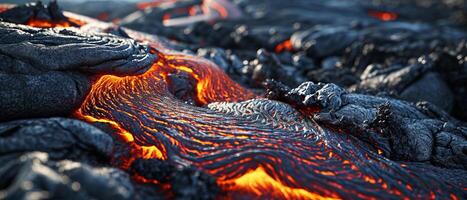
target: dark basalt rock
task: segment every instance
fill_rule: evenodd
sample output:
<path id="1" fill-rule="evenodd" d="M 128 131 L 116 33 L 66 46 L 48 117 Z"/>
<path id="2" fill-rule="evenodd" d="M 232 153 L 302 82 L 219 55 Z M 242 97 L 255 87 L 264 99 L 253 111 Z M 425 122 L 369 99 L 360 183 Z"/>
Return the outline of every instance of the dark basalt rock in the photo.
<path id="1" fill-rule="evenodd" d="M 0 72 L 0 110 L 3 110 L 0 114 L 0 121 L 30 117 L 57 116 L 62 116 L 70 114 L 84 99 L 86 92 L 90 89 L 91 81 L 85 75 L 72 72 L 67 73 L 63 72 L 56 72 L 52 71 L 33 75 L 15 74 Z"/>
<path id="2" fill-rule="evenodd" d="M 130 39 L 117 37 L 109 34 L 99 33 L 86 33 L 71 29 L 41 29 L 7 23 L 0 23 L 0 33 L 2 36 L 2 43 L 0 50 L 3 57 L 7 59 L 6 66 L 2 66 L 2 71 L 6 71 L 12 73 L 11 68 L 18 71 L 12 71 L 16 73 L 31 74 L 38 71 L 26 71 L 33 69 L 40 71 L 49 71 L 54 70 L 58 71 L 73 70 L 92 73 L 101 73 L 123 75 L 141 73 L 148 69 L 155 60 L 157 56 L 150 54 L 147 47 L 141 45 Z M 12 66 L 21 66 L 21 68 L 15 68 Z M 43 48 L 44 46 L 52 47 L 54 48 Z"/>
<path id="3" fill-rule="evenodd" d="M 196 95 L 193 89 L 194 88 L 196 87 L 196 83 L 188 74 L 184 73 L 179 73 L 181 74 L 168 74 L 167 78 L 169 85 L 169 90 L 176 98 L 181 100 L 187 103 L 194 105 L 196 103 L 193 100 Z"/>
<path id="4" fill-rule="evenodd" d="M 353 30 L 346 27 L 325 27 L 317 26 L 312 29 L 300 32 L 294 33 L 291 37 L 291 41 L 296 50 L 301 50 L 305 51 L 312 57 L 319 57 L 317 58 L 325 57 L 342 53 L 344 49 L 357 39 L 358 35 L 356 31 Z"/>
<path id="5" fill-rule="evenodd" d="M 431 105 L 421 107 L 403 101 L 387 98 L 350 93 L 334 84 L 315 84 L 311 82 L 307 82 L 294 89 L 287 91 L 287 87 L 276 84 L 268 84 L 274 89 L 270 89 L 269 98 L 281 100 L 293 104 L 300 109 L 311 108 L 319 108 L 318 112 L 312 114 L 313 119 L 322 124 L 327 124 L 331 127 L 339 127 L 350 130 L 352 134 L 363 141 L 367 142 L 377 149 L 383 150 L 385 155 L 391 159 L 405 161 L 428 162 L 444 167 L 466 169 L 467 157 L 467 128 L 462 124 L 434 106 L 426 103 L 423 105 Z"/>
<path id="6" fill-rule="evenodd" d="M 356 86 L 356 90 L 375 94 L 384 91 L 397 96 L 401 99 L 413 102 L 424 101 L 430 102 L 447 111 L 451 110 L 454 103 L 454 96 L 449 87 L 439 74 L 437 72 L 433 72 L 433 61 L 426 61 L 427 58 L 421 57 L 417 63 L 405 67 L 398 65 L 391 67 L 381 69 L 379 65 L 369 65 L 361 76 L 361 82 Z"/>
<path id="7" fill-rule="evenodd" d="M 172 174 L 175 168 L 173 164 L 166 161 L 161 160 L 157 159 L 136 159 L 132 164 L 130 168 L 130 171 L 135 174 L 141 175 L 148 179 L 152 180 L 156 180 L 162 182 L 162 183 L 166 183 L 170 181 Z"/>
<path id="8" fill-rule="evenodd" d="M 47 152 L 49 157 L 56 159 L 71 158 L 79 161 L 88 162 L 96 162 L 100 160 L 104 160 L 111 155 L 113 147 L 113 141 L 111 137 L 100 130 L 84 122 L 72 119 L 58 118 L 51 118 L 47 119 L 22 120 L 0 123 L 0 154 L 6 154 L 22 152 L 38 151 Z"/>
<path id="9" fill-rule="evenodd" d="M 191 199 L 202 200 L 215 199 L 220 190 L 214 177 L 194 168 L 190 167 L 185 167 L 175 173 L 171 182 L 173 187 L 173 190 L 177 199 Z"/>
<path id="10" fill-rule="evenodd" d="M 255 1 L 234 1 L 244 14 L 242 18 L 234 20 L 220 20 L 213 24 L 202 22 L 183 27 L 166 27 L 167 34 L 159 31 L 158 34 L 189 44 L 195 44 L 186 47 L 196 51 L 214 46 L 225 48 L 228 54 L 232 53 L 244 62 L 240 68 L 237 62 L 231 62 L 229 56 L 211 54 L 205 57 L 217 63 L 235 80 L 256 89 L 264 79 L 273 78 L 293 87 L 304 81 L 331 83 L 366 94 L 379 95 L 383 94 L 395 98 L 413 102 L 428 101 L 446 110 L 459 119 L 465 121 L 466 104 L 462 102 L 465 96 L 465 49 L 466 33 L 460 24 L 465 23 L 465 6 L 454 2 L 444 2 L 424 1 L 426 5 L 417 1 L 400 2 L 352 1 L 345 2 L 325 1 L 313 2 Z M 290 41 L 293 48 L 286 52 L 276 51 L 281 64 L 277 64 L 272 57 L 265 62 L 257 62 L 257 51 L 272 52 L 284 41 Z M 143 31 L 147 24 L 155 23 L 149 21 L 146 14 L 132 21 L 139 21 L 138 25 L 132 27 Z M 366 76 L 365 72 L 376 70 L 378 74 L 370 77 Z M 169 8 L 154 8 L 159 15 Z M 442 89 L 442 95 L 431 95 Z M 427 63 L 420 63 L 419 58 Z M 216 52 L 223 51 L 219 47 Z M 439 10 L 444 10 L 442 15 Z M 420 87 L 426 84 L 430 86 Z"/>
<path id="11" fill-rule="evenodd" d="M 119 169 L 104 167 L 94 167 L 84 164 L 67 160 L 55 161 L 49 157 L 48 153 L 35 152 L 20 155 L 14 154 L 1 156 L 0 159 L 3 164 L 0 168 L 0 175 L 2 178 L 0 181 L 0 198 L 5 199 L 129 199 L 133 194 L 134 190 L 128 175 Z"/>
<path id="12" fill-rule="evenodd" d="M 262 49 L 257 50 L 255 56 L 248 61 L 244 61 L 242 67 L 238 67 L 240 64 L 240 62 L 234 62 L 231 56 L 232 63 L 230 68 L 237 69 L 233 72 L 228 73 L 233 77 L 240 76 L 241 82 L 251 87 L 255 88 L 259 88 L 266 80 L 270 79 L 274 79 L 285 83 L 293 86 L 297 85 L 305 80 L 299 75 L 305 72 L 304 71 L 314 67 L 310 60 L 302 60 L 298 62 L 308 62 L 308 67 L 302 66 L 297 66 L 292 63 L 284 63 L 281 57 L 288 57 L 292 58 L 292 55 L 282 55 L 274 53 L 262 48 Z"/>
<path id="13" fill-rule="evenodd" d="M 109 158 L 113 156 L 114 144 L 112 137 L 98 129 L 84 122 L 72 119 L 56 118 L 47 118 L 49 119 L 22 120 L 0 123 L 0 163 L 3 163 L 0 167 L 0 199 L 26 199 L 30 198 L 39 199 L 143 199 L 149 196 L 162 199 L 162 194 L 155 192 L 151 186 L 133 182 L 128 174 L 121 170 L 109 166 Z"/>
<path id="14" fill-rule="evenodd" d="M 135 174 L 142 176 L 147 179 L 156 180 L 162 183 L 170 183 L 172 187 L 171 187 L 176 199 L 214 199 L 219 191 L 219 188 L 214 177 L 207 174 L 193 167 L 181 167 L 174 164 L 169 161 L 164 161 L 156 159 L 138 159 L 132 163 L 130 171 Z"/>
<path id="15" fill-rule="evenodd" d="M 133 186 L 127 174 L 118 169 L 107 167 L 101 167 L 106 163 L 113 150 L 113 141 L 110 136 L 96 128 L 84 122 L 72 119 L 56 118 L 48 119 L 22 120 L 0 123 L 0 163 L 3 163 L 0 167 L 0 199 L 88 199 L 92 198 L 103 199 L 113 198 L 118 199 L 127 199 L 133 195 Z"/>
<path id="16" fill-rule="evenodd" d="M 60 7 L 65 10 L 68 11 L 81 14 L 87 16 L 98 19 L 104 21 L 110 21 L 117 20 L 121 19 L 130 14 L 138 9 L 137 5 L 133 2 L 129 1 L 113 1 L 111 4 L 107 1 L 87 1 L 84 3 L 80 1 L 60 1 Z"/>
<path id="17" fill-rule="evenodd" d="M 423 4 L 418 1 L 396 2 L 354 1 L 344 2 L 324 1 L 317 2 L 251 1 L 234 1 L 244 14 L 242 18 L 234 20 L 221 20 L 213 24 L 201 22 L 184 27 L 165 27 L 163 31 L 158 29 L 158 34 L 195 46 L 186 46 L 194 51 L 201 49 L 200 55 L 212 60 L 228 73 L 234 79 L 252 88 L 257 88 L 264 80 L 273 78 L 293 87 L 306 80 L 317 82 L 332 83 L 360 93 L 376 95 L 384 95 L 413 102 L 427 101 L 444 109 L 459 119 L 465 121 L 466 105 L 463 101 L 465 97 L 465 48 L 466 33 L 459 25 L 466 21 L 460 18 L 466 6 L 451 2 L 433 2 Z M 259 62 L 257 51 L 266 52 L 274 52 L 279 44 L 289 39 L 293 48 L 286 52 L 277 52 L 265 62 Z M 154 22 L 149 20 L 149 14 L 143 14 L 125 25 L 142 31 L 147 27 L 158 27 L 149 25 Z M 172 4 L 170 8 L 155 8 L 145 12 L 162 14 L 170 11 L 174 7 L 183 8 L 183 4 Z M 225 48 L 227 53 L 222 53 L 222 49 L 218 48 L 206 54 L 202 50 L 213 46 Z M 374 71 L 376 65 L 378 74 L 370 77 L 365 75 L 366 71 Z M 244 63 L 231 60 L 232 54 Z M 384 20 L 380 15 L 391 15 Z M 444 10 L 446 14 L 439 14 L 439 9 Z M 444 94 L 432 95 L 441 90 Z M 280 63 L 275 62 L 275 57 L 279 57 Z M 419 58 L 427 63 L 419 63 Z M 430 84 L 424 88 L 420 86 Z"/>
<path id="18" fill-rule="evenodd" d="M 0 19 L 4 21 L 19 24 L 26 24 L 30 19 L 42 20 L 56 23 L 63 22 L 67 22 L 74 26 L 78 26 L 73 22 L 69 21 L 67 17 L 64 16 L 56 1 L 52 0 L 48 5 L 44 5 L 41 1 L 33 2 L 18 6 L 15 7 L 4 12 L 0 13 Z"/>
<path id="19" fill-rule="evenodd" d="M 5 120 L 29 117 L 61 116 L 67 115 L 81 103 L 90 87 L 91 82 L 90 75 L 103 73 L 108 74 L 123 75 L 140 74 L 147 70 L 155 59 L 156 55 L 150 54 L 148 48 L 140 45 L 133 40 L 100 33 L 87 34 L 73 29 L 41 29 L 4 22 L 0 22 L 0 33 L 1 37 L 0 52 L 0 111 L 0 120 Z"/>

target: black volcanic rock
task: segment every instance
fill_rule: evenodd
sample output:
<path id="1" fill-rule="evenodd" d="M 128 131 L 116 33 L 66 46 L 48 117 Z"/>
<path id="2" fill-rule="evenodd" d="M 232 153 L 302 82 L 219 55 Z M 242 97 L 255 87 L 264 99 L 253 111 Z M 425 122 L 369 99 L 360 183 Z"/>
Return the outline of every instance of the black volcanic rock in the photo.
<path id="1" fill-rule="evenodd" d="M 84 122 L 72 119 L 55 118 L 47 119 L 22 120 L 0 123 L 0 163 L 3 163 L 0 167 L 0 199 L 26 199 L 30 198 L 41 199 L 87 199 L 91 198 L 104 199 L 112 198 L 119 199 L 127 199 L 133 195 L 133 186 L 127 174 L 121 170 L 105 166 L 113 150 L 113 141 L 110 136 L 98 129 Z"/>
<path id="2" fill-rule="evenodd" d="M 216 178 L 195 168 L 191 167 L 185 167 L 175 172 L 173 176 L 171 183 L 173 187 L 173 190 L 177 199 L 185 199 L 206 200 L 215 199 L 220 190 L 219 186 L 217 185 Z"/>
<path id="3" fill-rule="evenodd" d="M 53 116 L 62 116 L 70 114 L 81 102 L 84 98 L 86 93 L 90 88 L 91 82 L 85 75 L 71 72 L 67 73 L 63 72 L 52 71 L 34 75 L 18 74 L 9 74 L 2 72 L 0 74 L 0 110 L 1 108 L 0 121 L 30 117 Z"/>
<path id="4" fill-rule="evenodd" d="M 378 68 L 379 65 L 369 65 L 361 76 L 361 82 L 356 85 L 356 90 L 374 94 L 382 92 L 387 92 L 396 95 L 401 99 L 413 102 L 424 101 L 428 101 L 449 112 L 451 110 L 454 103 L 454 95 L 448 85 L 438 73 L 433 71 L 433 61 L 426 61 L 427 58 L 421 57 L 417 63 L 407 66 L 396 65 L 388 68 Z"/>
<path id="5" fill-rule="evenodd" d="M 175 169 L 175 166 L 167 161 L 165 161 L 157 159 L 136 159 L 132 164 L 130 168 L 130 171 L 135 174 L 143 176 L 143 177 L 151 180 L 155 180 L 159 181 L 163 183 L 167 183 L 171 178 L 172 174 Z"/>
<path id="6" fill-rule="evenodd" d="M 108 34 L 87 34 L 74 29 L 42 29 L 8 23 L 0 21 L 0 33 L 1 37 L 0 52 L 0 108 L 0 120 L 14 119 L 28 117 L 62 116 L 67 115 L 81 103 L 90 87 L 91 82 L 90 75 L 103 73 L 123 76 L 142 73 L 148 69 L 156 59 L 155 55 L 149 53 L 148 48 L 137 43 L 133 40 L 119 37 Z"/>
<path id="7" fill-rule="evenodd" d="M 234 54 L 244 63 L 239 71 L 237 62 L 230 62 L 230 55 L 204 56 L 220 65 L 234 79 L 253 88 L 257 88 L 260 83 L 268 78 L 279 80 L 293 87 L 304 81 L 334 83 L 347 89 L 357 89 L 361 93 L 376 95 L 384 94 L 390 97 L 414 102 L 427 101 L 446 110 L 459 119 L 466 122 L 466 104 L 462 102 L 465 96 L 465 54 L 465 43 L 467 36 L 461 25 L 465 23 L 465 6 L 458 2 L 412 1 L 400 2 L 355 0 L 351 1 L 316 1 L 312 2 L 298 1 L 286 2 L 278 0 L 268 1 L 255 1 L 243 0 L 234 2 L 244 13 L 243 18 L 232 20 L 222 20 L 210 23 L 203 22 L 180 27 L 155 28 L 158 34 L 192 45 L 188 47 L 194 51 L 216 47 L 218 52 L 224 51 Z M 139 22 L 137 26 L 132 27 L 143 31 L 147 28 L 153 28 L 152 23 L 161 23 L 161 16 L 153 17 L 154 21 L 148 20 L 150 15 L 146 14 L 132 20 Z M 265 52 L 276 52 L 281 64 L 274 64 L 274 58 L 265 59 L 269 62 L 255 62 L 258 50 Z M 366 77 L 363 73 L 378 65 L 378 76 Z M 279 45 L 289 41 L 293 49 L 277 51 Z M 442 95 L 433 96 L 438 90 L 444 90 Z M 298 56 L 307 62 L 297 63 Z M 427 62 L 423 64 L 417 63 L 420 58 Z M 417 68 L 426 68 L 417 73 Z M 153 8 L 153 12 L 162 8 Z M 439 10 L 444 10 L 444 14 L 440 14 Z M 431 84 L 427 87 L 421 87 L 425 84 Z M 446 100 L 439 97 L 445 96 Z"/>
<path id="8" fill-rule="evenodd" d="M 315 57 L 326 57 L 332 55 L 337 55 L 343 52 L 344 49 L 357 39 L 359 33 L 347 27 L 325 27 L 317 26 L 313 28 L 305 31 L 294 33 L 291 37 L 291 41 L 295 49 L 303 50 L 307 52 L 310 56 Z"/>
<path id="9" fill-rule="evenodd" d="M 351 134 L 379 150 L 383 151 L 386 156 L 394 160 L 424 162 L 428 162 L 445 167 L 463 169 L 467 169 L 467 127 L 460 122 L 450 117 L 443 111 L 428 103 L 415 105 L 407 102 L 393 99 L 360 94 L 350 93 L 334 84 L 315 84 L 311 82 L 307 82 L 287 92 L 287 88 L 281 89 L 279 85 L 270 84 L 269 98 L 276 99 L 293 104 L 301 110 L 308 107 L 319 108 L 318 112 L 311 114 L 313 119 L 322 124 L 326 124 L 330 127 L 337 127 L 349 130 Z"/>
<path id="10" fill-rule="evenodd" d="M 1 54 L 6 60 L 1 69 L 6 72 L 13 73 L 31 74 L 35 72 L 48 71 L 61 71 L 72 70 L 91 73 L 102 73 L 122 75 L 141 73 L 148 69 L 157 57 L 149 52 L 148 48 L 139 44 L 132 39 L 122 38 L 113 35 L 102 33 L 86 33 L 73 29 L 42 29 L 8 23 L 0 23 L 0 30 L 2 44 L 0 47 Z"/>
<path id="11" fill-rule="evenodd" d="M 35 152 L 20 155 L 16 154 L 11 155 L 1 156 L 2 166 L 0 166 L 0 174 L 2 178 L 0 181 L 0 198 L 5 199 L 129 199 L 133 194 L 134 190 L 129 175 L 118 169 L 105 167 L 94 167 L 84 164 L 67 160 L 55 161 L 51 159 L 47 153 Z"/>
<path id="12" fill-rule="evenodd" d="M 44 5 L 41 1 L 33 2 L 22 5 L 17 6 L 10 9 L 4 12 L 0 13 L 0 19 L 7 22 L 15 23 L 19 24 L 23 24 L 27 23 L 30 19 L 42 20 L 46 20 L 52 22 L 66 22 L 70 23 L 73 25 L 77 25 L 72 22 L 68 20 L 68 18 L 64 16 L 56 1 L 52 0 L 48 5 Z"/>
<path id="13" fill-rule="evenodd" d="M 5 154 L 22 152 L 39 151 L 46 152 L 52 157 L 56 159 L 61 158 L 73 158 L 77 160 L 93 162 L 93 157 L 95 160 L 104 159 L 111 155 L 113 147 L 113 141 L 110 136 L 98 129 L 84 122 L 72 119 L 58 118 L 43 118 L 45 119 L 22 120 L 0 123 L 0 154 Z M 87 152 L 92 152 L 92 155 L 88 155 Z"/>
<path id="14" fill-rule="evenodd" d="M 219 191 L 219 188 L 214 177 L 200 170 L 193 167 L 182 167 L 168 161 L 156 159 L 137 159 L 132 164 L 130 170 L 133 174 L 138 175 L 150 180 L 156 180 L 162 183 L 170 183 L 171 187 L 176 199 L 200 199 L 198 200 L 214 199 Z"/>

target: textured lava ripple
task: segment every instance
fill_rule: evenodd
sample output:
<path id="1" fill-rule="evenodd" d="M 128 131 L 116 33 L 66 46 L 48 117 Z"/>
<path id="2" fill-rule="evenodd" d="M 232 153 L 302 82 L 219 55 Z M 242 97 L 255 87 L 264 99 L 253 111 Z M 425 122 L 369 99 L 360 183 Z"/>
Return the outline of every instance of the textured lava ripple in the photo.
<path id="1" fill-rule="evenodd" d="M 463 193 L 459 187 L 442 181 L 427 169 L 421 169 L 414 165 L 396 163 L 368 150 L 361 142 L 346 134 L 332 132 L 324 129 L 286 104 L 264 99 L 252 99 L 256 96 L 232 81 L 214 64 L 199 58 L 165 51 L 165 53 L 158 52 L 160 58 L 147 73 L 138 76 L 120 77 L 105 75 L 96 82 L 78 113 L 91 120 L 113 123 L 132 146 L 144 149 L 153 149 L 153 154 L 142 151 L 136 157 L 168 159 L 182 165 L 193 165 L 218 178 L 218 182 L 227 192 L 227 196 L 234 197 L 243 193 L 263 197 L 316 199 L 327 198 L 394 198 L 407 197 L 430 198 L 441 197 L 455 199 L 458 195 Z M 197 102 L 206 107 L 200 107 L 187 104 L 178 99 L 168 90 L 167 75 L 185 73 L 197 81 L 194 87 Z"/>

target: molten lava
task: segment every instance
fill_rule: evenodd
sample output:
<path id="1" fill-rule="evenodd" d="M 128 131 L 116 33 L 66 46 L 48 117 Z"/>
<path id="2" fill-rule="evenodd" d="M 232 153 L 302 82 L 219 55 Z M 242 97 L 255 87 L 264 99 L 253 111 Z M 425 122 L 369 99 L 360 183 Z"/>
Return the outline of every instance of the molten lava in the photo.
<path id="1" fill-rule="evenodd" d="M 292 188 L 274 179 L 266 173 L 265 169 L 259 167 L 254 170 L 252 170 L 241 176 L 231 181 L 227 181 L 222 184 L 233 185 L 232 190 L 238 190 L 246 192 L 244 193 L 252 192 L 256 197 L 267 196 L 274 196 L 275 198 L 292 199 L 339 199 L 337 198 L 329 197 L 325 197 L 315 193 L 310 192 L 304 189 L 296 188 Z M 235 198 L 234 196 L 229 198 Z"/>
<path id="2" fill-rule="evenodd" d="M 39 28 L 45 28 L 62 27 L 71 27 L 70 23 L 66 22 L 67 21 L 59 22 L 51 22 L 47 20 L 34 19 L 30 19 L 26 24 L 27 25 Z"/>
<path id="3" fill-rule="evenodd" d="M 291 41 L 290 39 L 285 41 L 281 43 L 280 42 L 277 46 L 276 44 L 275 51 L 276 53 L 280 53 L 286 51 L 293 51 L 294 49 Z"/>
<path id="4" fill-rule="evenodd" d="M 138 3 L 137 5 L 138 9 L 145 10 L 143 9 L 154 7 L 160 6 L 161 4 L 175 2 L 178 0 L 153 0 L 153 1 Z"/>
<path id="5" fill-rule="evenodd" d="M 378 11 L 376 11 L 372 10 L 368 12 L 369 16 L 376 18 L 382 21 L 392 21 L 397 19 L 398 17 L 398 15 L 397 14 L 392 12 Z"/>
<path id="6" fill-rule="evenodd" d="M 228 198 L 240 198 L 245 196 L 266 198 L 323 199 L 356 198 L 375 199 L 382 196 L 390 198 L 412 197 L 416 196 L 422 198 L 430 196 L 433 192 L 442 197 L 449 197 L 446 191 L 453 186 L 437 183 L 436 178 L 410 170 L 371 151 L 359 141 L 348 135 L 335 133 L 322 129 L 304 116 L 298 116 L 294 122 L 280 123 L 256 120 L 243 116 L 227 114 L 188 104 L 177 98 L 169 91 L 168 75 L 183 73 L 188 74 L 197 83 L 192 89 L 195 95 L 194 99 L 200 106 L 215 102 L 237 102 L 255 98 L 254 94 L 240 86 L 227 77 L 217 66 L 203 59 L 171 51 L 157 45 L 152 45 L 159 57 L 150 70 L 139 76 L 118 77 L 109 75 L 102 76 L 94 85 L 83 105 L 77 112 L 78 116 L 91 122 L 107 122 L 118 132 L 131 149 L 130 157 L 116 158 L 125 160 L 121 167 L 126 168 L 137 158 L 155 158 L 167 160 L 183 165 L 192 165 L 216 177 Z M 428 182 L 434 184 L 424 185 Z"/>
<path id="7" fill-rule="evenodd" d="M 24 24 L 26 25 L 39 28 L 43 28 L 66 27 L 83 26 L 85 23 L 82 21 L 77 19 L 71 18 L 66 18 L 66 20 L 57 21 L 53 21 L 35 18 L 31 18 Z"/>

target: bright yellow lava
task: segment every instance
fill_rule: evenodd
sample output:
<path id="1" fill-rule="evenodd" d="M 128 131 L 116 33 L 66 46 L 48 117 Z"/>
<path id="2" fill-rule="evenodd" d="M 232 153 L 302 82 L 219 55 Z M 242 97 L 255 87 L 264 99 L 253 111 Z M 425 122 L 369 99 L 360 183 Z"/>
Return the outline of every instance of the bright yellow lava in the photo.
<path id="1" fill-rule="evenodd" d="M 269 176 L 266 172 L 262 166 L 250 171 L 240 177 L 235 179 L 223 182 L 225 184 L 233 184 L 236 188 L 241 190 L 253 192 L 256 196 L 261 197 L 277 197 L 277 194 L 285 198 L 283 199 L 302 199 L 323 200 L 340 199 L 338 198 L 330 197 L 326 197 L 319 194 L 308 191 L 304 189 L 298 188 L 293 188 L 285 185 Z"/>
<path id="2" fill-rule="evenodd" d="M 116 130 L 120 136 L 126 143 L 133 144 L 134 149 L 132 150 L 140 152 L 136 154 L 145 159 L 149 159 L 154 158 L 165 160 L 166 158 L 164 154 L 160 149 L 155 146 L 140 146 L 135 144 L 133 135 L 128 131 L 122 128 L 119 124 L 114 121 L 105 119 L 99 119 L 88 115 L 84 115 L 77 111 L 76 116 L 85 120 L 89 122 L 96 122 L 105 123 L 109 124 L 112 128 Z"/>

